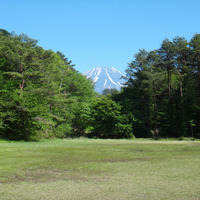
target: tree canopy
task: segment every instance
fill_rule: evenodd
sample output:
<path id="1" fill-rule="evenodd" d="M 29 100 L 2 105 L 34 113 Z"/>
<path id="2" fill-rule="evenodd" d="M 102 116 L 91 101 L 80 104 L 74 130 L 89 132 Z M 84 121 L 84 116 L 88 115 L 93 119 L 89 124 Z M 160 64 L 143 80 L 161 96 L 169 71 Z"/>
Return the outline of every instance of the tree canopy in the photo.
<path id="1" fill-rule="evenodd" d="M 32 39 L 24 34 L 17 35 L 13 34 L 9 34 L 5 31 L 1 31 L 0 34 L 0 134 L 3 138 L 12 139 L 21 139 L 28 140 L 36 135 L 46 137 L 56 136 L 59 137 L 73 136 L 75 133 L 75 129 L 74 125 L 79 106 L 83 103 L 89 102 L 94 94 L 93 87 L 90 81 L 88 80 L 73 68 L 75 66 L 62 54 L 60 52 L 56 53 L 50 50 L 45 50 L 41 47 L 37 45 L 37 40 Z"/>
<path id="2" fill-rule="evenodd" d="M 127 70 L 126 70 L 128 78 L 126 84 L 127 87 L 124 87 L 120 94 L 113 96 L 114 99 L 122 104 L 125 110 L 129 110 L 135 117 L 134 128 L 134 134 L 138 137 L 179 137 L 183 136 L 192 137 L 200 137 L 200 62 L 199 58 L 200 40 L 200 34 L 195 34 L 193 38 L 188 42 L 184 37 L 175 37 L 172 41 L 164 40 L 159 49 L 152 51 L 141 50 L 134 56 L 134 60 L 129 64 Z"/>
<path id="3" fill-rule="evenodd" d="M 113 89 L 105 89 L 102 95 L 98 94 L 93 91 L 93 83 L 75 69 L 75 65 L 62 53 L 44 49 L 37 44 L 37 40 L 30 38 L 24 34 L 16 35 L 14 32 L 10 33 L 6 30 L 0 29 L 0 137 L 5 139 L 18 140 L 26 140 L 42 138 L 58 137 L 63 138 L 84 136 L 98 138 L 121 138 L 146 137 L 152 137 L 156 139 L 160 137 L 193 137 L 200 138 L 200 34 L 195 34 L 189 42 L 183 37 L 175 37 L 172 41 L 165 39 L 158 50 L 148 51 L 141 49 L 138 53 L 134 55 L 134 59 L 129 63 L 126 72 L 126 83 L 120 92 Z"/>

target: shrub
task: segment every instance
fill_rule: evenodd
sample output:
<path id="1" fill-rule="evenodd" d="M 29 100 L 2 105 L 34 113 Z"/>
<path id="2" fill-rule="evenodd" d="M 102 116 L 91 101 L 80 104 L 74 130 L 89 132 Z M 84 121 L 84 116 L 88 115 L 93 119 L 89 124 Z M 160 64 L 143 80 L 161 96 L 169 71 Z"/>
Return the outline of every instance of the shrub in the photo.
<path id="1" fill-rule="evenodd" d="M 132 132 L 133 132 L 131 123 L 127 117 L 121 113 L 121 106 L 115 102 L 110 99 L 105 97 L 102 97 L 95 100 L 91 107 L 90 120 L 90 127 L 91 132 L 89 133 L 89 137 L 108 138 L 130 138 L 133 136 Z"/>

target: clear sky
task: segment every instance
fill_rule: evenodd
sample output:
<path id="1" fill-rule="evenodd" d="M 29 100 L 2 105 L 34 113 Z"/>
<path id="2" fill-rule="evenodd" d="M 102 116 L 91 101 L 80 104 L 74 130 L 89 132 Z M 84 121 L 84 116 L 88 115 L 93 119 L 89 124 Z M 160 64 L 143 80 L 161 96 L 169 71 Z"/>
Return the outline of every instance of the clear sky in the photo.
<path id="1" fill-rule="evenodd" d="M 200 33 L 200 0 L 0 0 L 0 28 L 5 29 L 10 32 L 14 30 L 16 34 L 25 33 L 30 37 L 39 40 L 38 44 L 45 49 L 51 49 L 55 51 L 60 51 L 66 55 L 73 63 L 78 71 L 83 72 L 97 66 L 108 67 L 115 67 L 123 73 L 127 67 L 127 63 L 133 61 L 133 55 L 137 53 L 140 49 L 153 50 L 159 48 L 163 40 L 167 38 L 170 40 L 177 36 L 182 36 L 190 40 L 195 33 Z"/>

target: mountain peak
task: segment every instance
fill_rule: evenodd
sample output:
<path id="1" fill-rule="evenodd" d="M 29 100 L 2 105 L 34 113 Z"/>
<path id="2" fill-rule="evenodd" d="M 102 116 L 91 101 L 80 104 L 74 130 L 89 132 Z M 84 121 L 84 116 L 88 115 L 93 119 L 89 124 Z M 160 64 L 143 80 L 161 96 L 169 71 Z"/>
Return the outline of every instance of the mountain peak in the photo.
<path id="1" fill-rule="evenodd" d="M 109 89 L 114 88 L 118 90 L 123 86 L 124 81 L 122 77 L 126 77 L 122 73 L 113 67 L 96 67 L 92 69 L 83 73 L 86 77 L 92 79 L 92 80 L 95 85 L 95 91 L 101 93 L 102 93 L 104 89 L 108 88 Z"/>

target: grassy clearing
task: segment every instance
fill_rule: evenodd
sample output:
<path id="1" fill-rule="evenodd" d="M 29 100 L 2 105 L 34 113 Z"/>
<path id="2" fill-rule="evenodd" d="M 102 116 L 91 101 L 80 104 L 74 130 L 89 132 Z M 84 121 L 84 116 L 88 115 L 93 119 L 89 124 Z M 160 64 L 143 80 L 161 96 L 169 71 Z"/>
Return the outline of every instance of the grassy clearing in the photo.
<path id="1" fill-rule="evenodd" d="M 81 199 L 94 200 L 111 200 L 154 199 L 182 199 L 200 199 L 200 142 L 184 141 L 173 141 L 105 140 L 81 139 L 68 139 L 64 140 L 58 140 L 35 142 L 14 142 L 0 141 L 0 200 L 17 200 L 46 199 L 51 200 L 55 199 L 64 200 Z"/>

